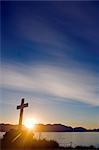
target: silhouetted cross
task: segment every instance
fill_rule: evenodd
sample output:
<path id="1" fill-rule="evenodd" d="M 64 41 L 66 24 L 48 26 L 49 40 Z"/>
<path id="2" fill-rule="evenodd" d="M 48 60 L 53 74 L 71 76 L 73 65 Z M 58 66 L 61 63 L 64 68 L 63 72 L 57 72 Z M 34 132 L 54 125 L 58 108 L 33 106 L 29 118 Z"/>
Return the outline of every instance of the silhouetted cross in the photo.
<path id="1" fill-rule="evenodd" d="M 26 107 L 28 107 L 28 103 L 24 103 L 24 98 L 22 98 L 21 103 L 21 105 L 17 106 L 17 109 L 21 109 L 20 110 L 19 123 L 19 127 L 21 130 L 22 126 L 23 114 L 23 109 Z"/>

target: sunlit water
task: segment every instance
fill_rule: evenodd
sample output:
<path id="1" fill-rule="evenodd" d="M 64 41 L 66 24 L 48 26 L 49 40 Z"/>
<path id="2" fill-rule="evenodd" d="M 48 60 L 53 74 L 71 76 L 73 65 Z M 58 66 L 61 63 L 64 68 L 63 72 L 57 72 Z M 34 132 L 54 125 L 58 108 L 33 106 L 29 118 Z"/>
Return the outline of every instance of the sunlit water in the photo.
<path id="1" fill-rule="evenodd" d="M 72 146 L 74 147 L 78 145 L 87 146 L 94 145 L 92 146 L 99 147 L 99 132 L 82 132 L 84 133 L 78 132 L 45 132 L 39 133 L 37 132 L 35 133 L 34 134 L 37 139 L 44 139 L 44 138 L 49 140 L 53 140 L 57 141 L 60 145 L 61 146 Z M 0 131 L 0 138 L 2 138 L 4 133 L 1 133 Z"/>
<path id="2" fill-rule="evenodd" d="M 60 145 L 61 146 L 72 146 L 74 147 L 78 145 L 88 146 L 92 145 L 98 147 L 99 147 L 99 132 L 93 132 L 95 133 L 89 132 L 82 132 L 84 133 L 78 132 L 44 132 L 46 133 L 42 132 L 44 133 L 35 133 L 35 137 L 38 138 L 42 139 L 44 138 L 50 140 L 50 139 L 53 140 L 57 141 Z"/>

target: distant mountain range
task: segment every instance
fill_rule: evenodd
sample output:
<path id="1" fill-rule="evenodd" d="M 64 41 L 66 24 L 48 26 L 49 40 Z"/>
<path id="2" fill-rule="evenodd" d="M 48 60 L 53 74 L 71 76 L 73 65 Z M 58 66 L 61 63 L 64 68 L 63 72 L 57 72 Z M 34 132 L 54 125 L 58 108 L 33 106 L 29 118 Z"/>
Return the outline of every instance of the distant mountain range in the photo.
<path id="1" fill-rule="evenodd" d="M 40 132 L 99 132 L 99 128 L 97 129 L 87 129 L 82 127 L 78 127 L 72 128 L 71 126 L 67 126 L 60 124 L 45 124 L 47 125 L 41 124 L 36 124 L 35 131 Z M 17 129 L 18 127 L 18 125 L 5 124 L 1 123 L 3 124 L 0 124 L 0 132 L 6 132 L 10 130 L 11 129 Z M 23 127 L 24 129 L 24 126 Z"/>

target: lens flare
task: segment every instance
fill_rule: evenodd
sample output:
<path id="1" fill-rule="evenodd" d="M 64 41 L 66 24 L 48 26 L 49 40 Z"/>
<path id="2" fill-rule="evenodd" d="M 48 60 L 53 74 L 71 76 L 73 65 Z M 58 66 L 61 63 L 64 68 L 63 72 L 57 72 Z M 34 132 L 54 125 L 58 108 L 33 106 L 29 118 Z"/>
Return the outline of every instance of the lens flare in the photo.
<path id="1" fill-rule="evenodd" d="M 32 119 L 26 119 L 24 122 L 24 126 L 29 129 L 33 129 L 35 127 L 36 121 L 35 121 Z"/>

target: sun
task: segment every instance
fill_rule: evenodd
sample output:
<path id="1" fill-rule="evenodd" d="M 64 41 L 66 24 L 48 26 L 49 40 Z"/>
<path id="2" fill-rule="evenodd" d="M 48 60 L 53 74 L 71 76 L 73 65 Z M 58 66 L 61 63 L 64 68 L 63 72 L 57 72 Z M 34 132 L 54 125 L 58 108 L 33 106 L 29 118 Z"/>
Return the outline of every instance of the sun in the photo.
<path id="1" fill-rule="evenodd" d="M 32 119 L 26 119 L 24 122 L 24 126 L 29 129 L 31 130 L 35 127 L 36 121 Z"/>

